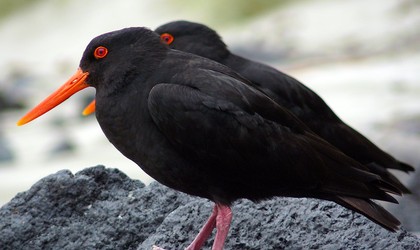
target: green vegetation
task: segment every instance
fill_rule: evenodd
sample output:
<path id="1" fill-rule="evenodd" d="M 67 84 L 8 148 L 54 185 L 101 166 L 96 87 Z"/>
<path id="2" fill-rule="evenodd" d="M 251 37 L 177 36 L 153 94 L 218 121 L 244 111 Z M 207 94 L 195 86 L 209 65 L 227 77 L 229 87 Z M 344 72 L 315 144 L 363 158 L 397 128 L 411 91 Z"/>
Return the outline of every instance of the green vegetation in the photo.
<path id="1" fill-rule="evenodd" d="M 179 9 L 200 13 L 205 18 L 211 20 L 216 24 L 223 24 L 243 21 L 265 13 L 281 5 L 284 5 L 292 1 L 290 0 L 220 0 L 214 0 L 210 1 L 204 0 L 170 0 L 166 3 L 175 11 Z"/>
<path id="2" fill-rule="evenodd" d="M 291 0 L 212 0 L 210 1 L 206 0 L 166 0 L 166 6 L 170 8 L 175 12 L 179 11 L 194 12 L 199 13 L 203 18 L 208 20 L 217 25 L 224 25 L 228 23 L 240 22 L 265 13 L 281 5 L 285 5 L 293 1 Z M 38 3 L 43 0 L 0 0 L 0 20 L 5 18 L 22 9 L 30 7 Z M 65 2 L 68 0 L 60 0 L 53 3 L 60 3 Z"/>
<path id="3" fill-rule="evenodd" d="M 0 19 L 2 19 L 8 16 L 22 8 L 30 6 L 36 3 L 41 0 L 1 0 L 0 3 Z"/>

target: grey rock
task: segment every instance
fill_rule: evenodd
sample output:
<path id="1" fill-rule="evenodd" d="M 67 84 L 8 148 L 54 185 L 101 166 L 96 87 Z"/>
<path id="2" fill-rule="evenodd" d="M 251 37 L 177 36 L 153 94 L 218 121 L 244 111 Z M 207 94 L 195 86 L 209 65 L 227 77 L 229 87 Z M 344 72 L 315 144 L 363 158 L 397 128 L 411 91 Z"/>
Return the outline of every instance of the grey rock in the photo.
<path id="1" fill-rule="evenodd" d="M 389 232 L 362 216 L 331 202 L 312 199 L 276 198 L 256 204 L 244 199 L 238 202 L 233 207 L 233 218 L 231 227 L 225 247 L 227 249 L 265 249 L 269 250 L 284 249 L 397 249 L 420 249 L 420 239 L 403 229 L 395 233 Z M 167 216 L 156 232 L 140 245 L 138 250 L 147 249 L 154 244 L 166 249 L 184 249 L 192 240 L 206 220 L 212 209 L 212 203 L 204 200 L 196 200 L 181 207 Z M 203 249 L 210 249 L 214 236 L 213 235 Z"/>
<path id="2" fill-rule="evenodd" d="M 9 93 L 5 93 L 2 89 L 2 91 L 0 91 L 0 112 L 7 111 L 5 110 L 19 109 L 24 108 L 25 105 L 24 105 L 22 100 L 16 100 L 13 95 L 9 95 Z"/>
<path id="3" fill-rule="evenodd" d="M 49 153 L 48 153 L 50 157 L 55 157 L 60 156 L 67 153 L 72 153 L 75 151 L 76 147 L 76 145 L 70 137 L 65 135 L 65 133 L 62 134 L 64 135 L 60 135 L 60 141 L 55 144 L 49 151 Z"/>
<path id="4" fill-rule="evenodd" d="M 131 179 L 117 169 L 107 169 L 102 166 L 97 166 L 80 171 L 74 175 L 67 170 L 45 177 L 31 187 L 28 191 L 17 194 L 11 201 L 0 208 L 0 249 L 150 249 L 155 244 L 168 249 L 181 249 L 190 243 L 210 214 L 213 204 L 206 200 L 192 197 L 165 187 L 155 182 L 147 186 L 139 181 Z M 389 232 L 361 216 L 330 202 L 308 199 L 276 198 L 256 204 L 246 200 L 241 200 L 234 204 L 232 225 L 225 249 L 407 249 L 420 249 L 420 239 L 402 229 L 395 233 Z M 212 241 L 208 240 L 205 249 L 210 249 Z"/>
<path id="5" fill-rule="evenodd" d="M 14 160 L 15 158 L 15 156 L 11 148 L 10 147 L 8 142 L 0 135 L 0 162 L 9 162 Z"/>
<path id="6" fill-rule="evenodd" d="M 187 196 L 156 184 L 145 187 L 140 181 L 132 180 L 117 169 L 105 169 L 102 165 L 81 171 L 74 175 L 70 171 L 64 170 L 44 178 L 32 186 L 28 191 L 20 193 L 0 209 L 0 249 L 135 249 L 145 238 L 149 236 L 173 208 L 178 206 Z"/>
<path id="7" fill-rule="evenodd" d="M 5 79 L 0 79 L 0 113 L 7 110 L 20 109 L 25 108 L 28 98 L 32 94 L 29 87 L 36 79 L 28 73 L 28 70 L 21 68 L 23 69 L 17 68 L 12 68 L 11 72 L 7 72 L 8 74 Z"/>

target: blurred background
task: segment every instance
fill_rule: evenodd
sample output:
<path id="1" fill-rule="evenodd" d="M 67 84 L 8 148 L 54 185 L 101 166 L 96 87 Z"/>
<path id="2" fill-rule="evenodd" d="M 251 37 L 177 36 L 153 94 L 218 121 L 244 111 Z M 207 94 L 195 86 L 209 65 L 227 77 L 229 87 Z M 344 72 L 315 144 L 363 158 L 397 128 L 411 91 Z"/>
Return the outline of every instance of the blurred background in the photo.
<path id="1" fill-rule="evenodd" d="M 420 0 L 304 0 L 262 1 L 144 0 L 104 1 L 98 0 L 1 0 L 0 8 L 0 205 L 6 204 L 15 194 L 26 190 L 39 179 L 62 169 L 69 169 L 74 173 L 87 167 L 100 164 L 120 169 L 131 177 L 148 183 L 152 180 L 135 164 L 121 155 L 106 139 L 93 116 L 83 117 L 80 112 L 93 99 L 94 90 L 84 91 L 42 117 L 23 127 L 16 127 L 16 121 L 30 109 L 63 83 L 75 72 L 85 47 L 93 37 L 106 32 L 131 26 L 145 26 L 153 29 L 166 22 L 182 19 L 204 23 L 218 31 L 231 50 L 243 56 L 267 63 L 300 80 L 320 95 L 343 120 L 361 132 L 381 147 L 398 158 L 418 168 L 420 159 Z M 413 201 L 405 213 L 410 214 L 420 210 L 419 177 L 397 173 L 399 177 L 412 188 L 415 194 L 406 199 Z M 403 224 L 413 231 L 420 231 L 420 211 L 416 215 Z M 400 206 L 396 211 L 404 211 Z"/>

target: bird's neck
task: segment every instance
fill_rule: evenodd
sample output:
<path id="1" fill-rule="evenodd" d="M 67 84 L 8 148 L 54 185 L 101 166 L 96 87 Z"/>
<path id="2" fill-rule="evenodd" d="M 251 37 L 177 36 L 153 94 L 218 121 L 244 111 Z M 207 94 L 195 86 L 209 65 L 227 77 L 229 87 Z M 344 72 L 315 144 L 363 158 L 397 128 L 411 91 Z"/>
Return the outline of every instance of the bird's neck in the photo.
<path id="1" fill-rule="evenodd" d="M 96 98 L 97 102 L 96 115 L 98 121 L 104 133 L 111 143 L 120 151 L 129 158 L 131 159 L 133 154 L 136 152 L 136 148 L 140 146 L 137 142 L 140 142 L 144 140 L 141 136 L 145 134 L 140 131 L 142 129 L 146 131 L 148 126 L 150 126 L 151 119 L 146 111 L 147 107 L 147 92 L 140 88 L 136 88 L 135 84 L 131 84 L 112 95 L 102 96 L 98 92 Z M 133 141 L 133 143 L 127 143 L 127 138 Z M 132 125 L 137 123 L 137 126 Z"/>
<path id="2" fill-rule="evenodd" d="M 232 53 L 230 53 L 227 57 L 226 56 L 222 62 L 221 60 L 221 63 L 233 69 L 238 72 L 240 72 L 240 71 L 248 66 L 249 62 L 248 60 L 244 58 L 239 56 Z"/>

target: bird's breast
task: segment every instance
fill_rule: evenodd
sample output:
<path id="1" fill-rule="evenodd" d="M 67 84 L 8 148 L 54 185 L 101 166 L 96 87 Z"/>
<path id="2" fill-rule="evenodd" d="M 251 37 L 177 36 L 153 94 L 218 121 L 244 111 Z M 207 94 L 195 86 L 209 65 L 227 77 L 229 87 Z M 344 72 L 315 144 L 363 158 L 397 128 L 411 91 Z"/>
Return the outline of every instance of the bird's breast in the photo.
<path id="1" fill-rule="evenodd" d="M 97 97 L 96 110 L 96 116 L 101 128 L 108 139 L 122 154 L 137 164 L 150 176 L 161 183 L 170 187 L 190 194 L 210 198 L 206 189 L 206 184 L 205 176 L 198 172 L 196 166 L 187 158 L 179 154 L 169 141 L 159 130 L 153 121 L 149 113 L 147 106 L 147 95 L 133 96 L 127 95 L 124 97 L 106 98 L 101 99 Z"/>

